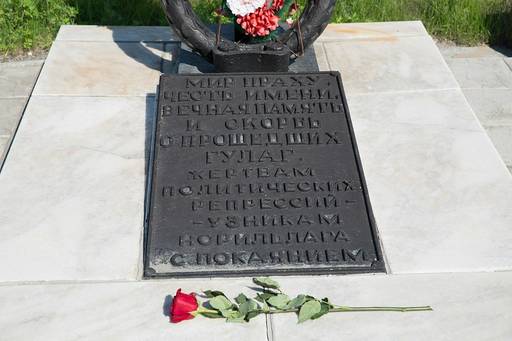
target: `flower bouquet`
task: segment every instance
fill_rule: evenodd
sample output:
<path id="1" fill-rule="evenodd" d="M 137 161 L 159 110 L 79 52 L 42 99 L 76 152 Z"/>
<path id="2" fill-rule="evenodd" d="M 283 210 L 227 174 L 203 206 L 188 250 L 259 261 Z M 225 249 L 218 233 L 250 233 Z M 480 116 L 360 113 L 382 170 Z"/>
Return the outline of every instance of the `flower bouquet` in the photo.
<path id="1" fill-rule="evenodd" d="M 221 8 L 216 13 L 216 15 L 223 16 L 233 21 L 237 40 L 249 43 L 256 43 L 269 41 L 278 36 L 280 27 L 288 25 L 290 28 L 293 24 L 293 17 L 296 13 L 298 9 L 296 0 L 223 0 Z"/>
<path id="2" fill-rule="evenodd" d="M 328 298 L 318 299 L 309 295 L 301 294 L 291 298 L 283 292 L 277 282 L 267 277 L 253 278 L 253 283 L 260 287 L 255 298 L 250 298 L 241 293 L 232 302 L 222 291 L 210 290 L 205 291 L 204 296 L 209 299 L 200 304 L 195 293 L 187 294 L 178 289 L 169 310 L 170 322 L 175 323 L 201 316 L 209 318 L 225 318 L 227 322 L 248 322 L 253 318 L 261 314 L 270 314 L 293 313 L 297 314 L 299 323 L 319 318 L 330 312 L 354 312 L 369 311 L 406 312 L 429 311 L 433 309 L 429 306 L 405 307 L 355 307 L 334 305 Z"/>

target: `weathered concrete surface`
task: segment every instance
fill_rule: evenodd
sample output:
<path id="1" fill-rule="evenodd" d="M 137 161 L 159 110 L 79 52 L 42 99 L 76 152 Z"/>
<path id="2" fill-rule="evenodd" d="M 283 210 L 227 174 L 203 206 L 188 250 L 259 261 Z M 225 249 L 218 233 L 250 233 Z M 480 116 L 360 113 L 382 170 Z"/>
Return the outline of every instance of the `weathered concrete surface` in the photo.
<path id="1" fill-rule="evenodd" d="M 0 63 L 0 170 L 22 115 L 24 109 L 42 65 L 43 60 L 37 60 L 33 61 Z"/>
<path id="2" fill-rule="evenodd" d="M 512 207 L 512 178 L 472 110 L 451 72 L 420 22 L 332 25 L 314 47 L 319 70 L 340 70 L 343 76 L 369 190 L 390 274 L 378 276 L 329 276 L 280 279 L 291 294 L 302 292 L 330 297 L 335 303 L 358 305 L 434 305 L 434 312 L 413 314 L 336 314 L 297 327 L 292 316 L 257 320 L 250 325 L 229 325 L 217 320 L 198 320 L 174 326 L 167 323 L 168 296 L 181 286 L 186 292 L 220 288 L 231 296 L 248 289 L 249 279 L 140 281 L 146 165 L 154 111 L 155 91 L 161 70 L 177 71 L 175 39 L 164 31 L 127 29 L 101 28 L 78 27 L 75 35 L 71 26 L 62 30 L 54 49 L 77 58 L 62 67 L 62 73 L 76 82 L 58 79 L 60 55 L 50 53 L 44 81 L 30 101 L 0 177 L 0 287 L 0 321 L 2 335 L 10 339 L 76 339 L 193 340 L 208 332 L 214 340 L 316 340 L 376 338 L 386 340 L 474 339 L 507 340 L 511 333 L 510 294 L 512 259 Z M 470 100 L 485 126 L 507 127 L 509 103 L 500 96 L 508 94 L 507 75 L 486 76 L 484 83 L 491 87 L 486 98 Z M 112 79 L 119 73 L 132 72 L 137 84 L 130 83 L 129 75 L 123 74 L 124 80 Z M 478 84 L 475 73 L 460 78 Z M 462 89 L 475 96 L 483 87 Z M 453 57 L 473 58 L 456 50 Z M 104 44 L 109 56 L 102 55 L 99 44 Z M 105 56 L 112 63 L 96 63 Z M 103 93 L 106 83 L 115 88 Z M 86 52 L 89 45 L 98 55 Z M 470 61 L 453 63 L 475 65 Z"/>
<path id="3" fill-rule="evenodd" d="M 461 87 L 469 103 L 496 147 L 508 168 L 512 170 L 512 50 L 505 48 L 495 48 L 487 46 L 462 47 L 444 43 L 438 43 L 439 48 Z"/>

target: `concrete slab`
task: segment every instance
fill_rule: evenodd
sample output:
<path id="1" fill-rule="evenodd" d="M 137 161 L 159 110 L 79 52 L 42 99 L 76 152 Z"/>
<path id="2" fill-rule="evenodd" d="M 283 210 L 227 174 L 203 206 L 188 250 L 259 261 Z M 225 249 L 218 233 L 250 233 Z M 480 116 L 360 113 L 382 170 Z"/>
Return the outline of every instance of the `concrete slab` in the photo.
<path id="1" fill-rule="evenodd" d="M 432 91 L 423 93 L 379 94 L 349 97 L 349 106 L 352 114 L 355 133 L 367 181 L 374 213 L 387 261 L 392 273 L 415 273 L 504 270 L 512 270 L 512 251 L 509 246 L 512 241 L 512 208 L 509 204 L 512 200 L 512 179 L 491 142 L 475 118 L 460 91 Z"/>
<path id="2" fill-rule="evenodd" d="M 318 67 L 319 72 L 320 71 L 327 71 L 331 70 L 327 56 L 325 44 L 317 42 L 313 45 L 314 54 Z"/>
<path id="3" fill-rule="evenodd" d="M 51 48 L 44 67 L 34 91 L 35 96 L 49 95 L 54 96 L 145 96 L 149 93 L 155 94 L 159 78 L 164 51 L 162 43 L 123 43 L 101 42 L 76 42 L 56 41 Z"/>
<path id="4" fill-rule="evenodd" d="M 17 62 L 7 63 L 0 63 L 0 98 L 27 97 L 30 93 L 43 63 L 43 61 L 38 60 L 36 61 Z"/>
<path id="5" fill-rule="evenodd" d="M 5 157 L 10 140 L 10 136 L 7 136 L 4 135 L 0 136 L 0 166 L 1 166 Z"/>
<path id="6" fill-rule="evenodd" d="M 357 40 L 361 39 L 366 40 L 375 40 L 388 41 L 399 37 L 418 36 L 429 36 L 423 25 L 420 21 L 403 21 L 401 22 L 362 23 L 329 24 L 326 29 L 320 37 L 318 41 L 325 42 L 329 41 L 352 40 Z"/>
<path id="7" fill-rule="evenodd" d="M 149 144 L 147 131 L 151 126 L 155 108 L 155 98 L 32 97 L 0 176 L 0 234 L 4 236 L 0 241 L 0 281 L 94 280 L 135 279 L 138 275 L 141 252 L 145 184 L 146 148 Z"/>
<path id="8" fill-rule="evenodd" d="M 0 108 L 2 108 L 0 111 L 0 135 L 5 135 L 10 136 L 15 130 L 17 126 L 26 102 L 27 98 L 19 97 L 21 98 L 0 98 Z"/>
<path id="9" fill-rule="evenodd" d="M 450 89 L 448 90 L 435 90 L 420 92 L 364 94 L 357 95 L 347 94 L 348 102 L 351 113 L 352 120 L 377 122 L 384 125 L 404 124 L 427 129 L 446 129 L 484 132 L 460 89 Z"/>
<path id="10" fill-rule="evenodd" d="M 485 126 L 486 130 L 490 137 L 493 143 L 500 154 L 503 160 L 508 166 L 512 165 L 512 125 L 505 125 L 501 126 Z"/>
<path id="11" fill-rule="evenodd" d="M 504 48 L 492 47 L 487 45 L 473 46 L 461 46 L 453 44 L 454 43 L 437 42 L 438 47 L 445 58 L 501 58 L 506 57 L 512 53 L 512 51 L 508 49 Z"/>
<path id="12" fill-rule="evenodd" d="M 317 320 L 297 325 L 296 318 L 293 314 L 274 315 L 272 319 L 273 340 L 301 341 L 354 340 L 426 340 L 509 340 L 512 333 L 512 314 L 509 309 L 512 302 L 512 273 L 473 273 L 471 274 L 443 274 L 392 276 L 357 276 L 301 278 L 286 278 L 280 279 L 285 292 L 295 295 L 299 293 L 310 293 L 320 298 L 327 297 L 335 304 L 353 306 L 389 306 L 432 305 L 434 312 L 400 313 L 365 312 L 357 313 L 332 313 Z"/>
<path id="13" fill-rule="evenodd" d="M 467 99 L 478 118 L 482 123 L 484 125 L 512 125 L 512 89 L 464 89 L 463 91 Z"/>
<path id="14" fill-rule="evenodd" d="M 169 326 L 163 312 L 166 296 L 180 287 L 192 291 L 219 287 L 232 295 L 247 289 L 248 280 L 220 280 L 140 281 L 145 187 L 145 170 L 155 101 L 154 94 L 162 65 L 173 65 L 163 61 L 166 36 L 149 47 L 138 42 L 153 34 L 141 36 L 124 28 L 127 42 L 109 40 L 110 29 L 81 33 L 74 37 L 71 26 L 56 41 L 0 176 L 0 296 L 0 326 L 6 339 L 73 339 L 196 340 L 201 334 L 217 340 L 267 340 L 263 317 L 248 326 L 205 320 Z M 512 270 L 512 207 L 512 177 L 460 92 L 458 85 L 431 39 L 422 33 L 421 25 L 404 23 L 395 25 L 365 24 L 356 39 L 349 40 L 352 24 L 345 29 L 347 37 L 315 45 L 315 55 L 320 69 L 331 68 L 342 72 L 369 190 L 390 271 L 404 275 L 310 277 L 280 279 L 289 293 L 309 292 L 341 304 L 360 305 L 434 305 L 434 313 L 332 315 L 297 328 L 293 315 L 276 318 L 269 332 L 269 340 L 369 339 L 390 340 L 450 340 L 454 339 L 505 340 L 512 334 L 511 297 L 512 272 L 490 273 L 495 270 Z"/>
<path id="15" fill-rule="evenodd" d="M 505 61 L 511 70 L 512 70 L 512 58 L 506 58 Z"/>
<path id="16" fill-rule="evenodd" d="M 180 41 L 169 26 L 137 26 L 135 29 L 134 26 L 106 26 L 84 25 L 62 25 L 55 40 L 60 41 L 102 42 L 168 42 L 170 41 L 178 42 Z"/>
<path id="17" fill-rule="evenodd" d="M 406 91 L 416 91 L 436 89 L 451 89 L 459 87 L 456 82 L 430 37 L 421 36 L 417 37 L 395 37 L 384 40 L 359 40 L 332 42 L 324 43 L 329 63 L 332 69 L 341 71 L 345 88 L 349 95 L 367 93 Z"/>
<path id="18" fill-rule="evenodd" d="M 250 324 L 227 323 L 219 319 L 196 318 L 199 320 L 186 321 L 176 324 L 170 324 L 167 314 L 170 298 L 180 286 L 186 292 L 197 292 L 208 289 L 217 289 L 225 291 L 229 295 L 236 295 L 240 292 L 251 293 L 248 288 L 249 280 L 210 280 L 204 279 L 200 281 L 172 281 L 108 283 L 82 283 L 0 286 L 0 324 L 2 328 L 2 338 L 6 340 L 111 340 L 168 340 L 193 341 L 203 338 L 219 341 L 233 341 L 242 339 L 248 341 L 267 341 L 265 318 L 261 316 L 254 318 Z"/>
<path id="19" fill-rule="evenodd" d="M 447 61 L 452 71 L 460 85 L 462 89 L 479 89 L 483 88 L 504 89 L 512 89 L 512 72 L 503 59 L 499 58 L 458 58 L 456 59 L 448 59 Z"/>

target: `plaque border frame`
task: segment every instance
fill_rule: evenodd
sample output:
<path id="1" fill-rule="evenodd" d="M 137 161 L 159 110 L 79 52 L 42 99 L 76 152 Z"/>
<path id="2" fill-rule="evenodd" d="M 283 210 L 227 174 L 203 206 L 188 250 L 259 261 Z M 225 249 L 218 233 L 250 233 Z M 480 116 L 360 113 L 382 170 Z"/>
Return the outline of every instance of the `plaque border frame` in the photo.
<path id="1" fill-rule="evenodd" d="M 382 244 L 376 224 L 369 196 L 368 189 L 353 128 L 352 121 L 340 72 L 336 71 L 319 71 L 317 72 L 271 72 L 271 76 L 284 75 L 298 75 L 327 74 L 335 77 L 341 92 L 341 100 L 345 110 L 345 117 L 349 132 L 353 151 L 360 180 L 373 243 L 378 260 L 372 262 L 370 266 L 357 266 L 337 267 L 323 266 L 316 268 L 311 267 L 303 268 L 281 268 L 263 267 L 259 269 L 247 269 L 182 271 L 158 273 L 149 266 L 149 238 L 151 230 L 150 222 L 151 210 L 151 205 L 154 199 L 155 187 L 154 179 L 155 173 L 154 161 L 157 155 L 156 137 L 159 132 L 159 118 L 160 90 L 163 79 L 167 77 L 207 76 L 231 75 L 238 76 L 257 75 L 261 76 L 268 73 L 249 72 L 225 73 L 195 73 L 173 74 L 162 74 L 159 79 L 159 84 L 157 88 L 156 108 L 151 135 L 150 149 L 148 158 L 144 207 L 143 255 L 142 253 L 143 271 L 142 278 L 147 280 L 152 279 L 222 277 L 280 276 L 289 276 L 328 275 L 332 274 L 341 275 L 378 273 L 387 273 L 386 264 L 384 260 Z"/>

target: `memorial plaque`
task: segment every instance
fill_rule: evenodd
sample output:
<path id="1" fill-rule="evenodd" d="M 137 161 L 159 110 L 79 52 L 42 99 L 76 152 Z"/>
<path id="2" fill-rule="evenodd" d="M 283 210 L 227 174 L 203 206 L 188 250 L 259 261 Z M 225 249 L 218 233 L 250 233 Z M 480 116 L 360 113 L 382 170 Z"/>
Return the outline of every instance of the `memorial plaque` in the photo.
<path id="1" fill-rule="evenodd" d="M 314 73 L 271 73 L 167 75 L 161 77 L 158 104 L 158 113 L 153 149 L 145 248 L 145 277 L 157 277 L 275 274 L 299 274 L 383 272 L 384 266 L 353 131 L 339 73 L 333 72 Z"/>

